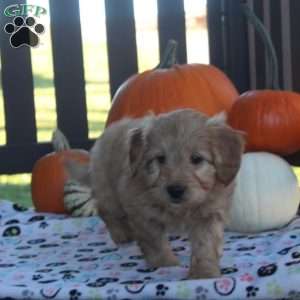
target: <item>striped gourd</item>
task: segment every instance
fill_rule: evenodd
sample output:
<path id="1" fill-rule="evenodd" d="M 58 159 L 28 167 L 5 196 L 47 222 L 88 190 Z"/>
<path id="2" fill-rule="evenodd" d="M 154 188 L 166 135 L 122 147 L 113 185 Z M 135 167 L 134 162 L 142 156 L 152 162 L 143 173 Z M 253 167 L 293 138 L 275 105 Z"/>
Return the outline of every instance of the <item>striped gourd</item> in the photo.
<path id="1" fill-rule="evenodd" d="M 74 180 L 69 180 L 65 183 L 64 190 L 64 204 L 65 208 L 72 216 L 77 217 L 84 217 L 93 216 L 97 215 L 97 211 L 95 203 L 95 199 L 92 197 L 92 193 L 90 188 L 81 184 Z"/>

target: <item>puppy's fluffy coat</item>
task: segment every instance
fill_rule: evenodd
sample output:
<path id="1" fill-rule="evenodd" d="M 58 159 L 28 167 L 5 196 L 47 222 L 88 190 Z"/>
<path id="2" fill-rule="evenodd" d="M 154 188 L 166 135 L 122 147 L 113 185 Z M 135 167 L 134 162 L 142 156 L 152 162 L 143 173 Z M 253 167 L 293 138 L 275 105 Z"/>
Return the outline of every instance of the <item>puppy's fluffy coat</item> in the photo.
<path id="1" fill-rule="evenodd" d="M 191 244 L 191 263 L 188 278 L 207 278 L 220 276 L 219 261 L 222 254 L 224 225 L 229 208 L 234 187 L 234 179 L 239 169 L 244 143 L 242 135 L 225 124 L 225 119 L 221 115 L 210 118 L 193 110 L 186 109 L 156 116 L 150 116 L 140 119 L 125 119 L 109 126 L 91 149 L 91 161 L 89 169 L 69 164 L 70 173 L 76 179 L 91 185 L 93 193 L 98 205 L 99 214 L 106 224 L 115 243 L 119 244 L 136 240 L 148 263 L 154 267 L 178 265 L 177 257 L 173 253 L 167 240 L 166 232 L 176 230 L 184 230 L 188 233 Z"/>

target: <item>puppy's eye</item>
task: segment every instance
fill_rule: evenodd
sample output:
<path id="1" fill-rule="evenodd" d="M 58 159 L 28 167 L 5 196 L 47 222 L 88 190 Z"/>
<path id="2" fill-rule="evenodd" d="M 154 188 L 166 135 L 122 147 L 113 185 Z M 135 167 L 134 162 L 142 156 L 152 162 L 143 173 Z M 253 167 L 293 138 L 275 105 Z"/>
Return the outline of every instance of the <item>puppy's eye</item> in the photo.
<path id="1" fill-rule="evenodd" d="M 158 155 L 157 157 L 156 155 L 156 160 L 157 160 L 159 164 L 164 164 L 166 161 L 166 156 L 164 155 Z"/>
<path id="2" fill-rule="evenodd" d="M 204 158 L 198 154 L 193 154 L 190 159 L 190 160 L 192 164 L 197 165 L 203 162 L 204 160 Z"/>

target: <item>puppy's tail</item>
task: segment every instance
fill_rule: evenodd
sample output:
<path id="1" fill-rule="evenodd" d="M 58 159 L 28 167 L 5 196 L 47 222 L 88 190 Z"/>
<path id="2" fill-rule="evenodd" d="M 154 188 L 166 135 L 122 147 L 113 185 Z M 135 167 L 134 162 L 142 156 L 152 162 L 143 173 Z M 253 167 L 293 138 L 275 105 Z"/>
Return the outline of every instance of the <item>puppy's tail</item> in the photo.
<path id="1" fill-rule="evenodd" d="M 89 186 L 90 186 L 91 182 L 90 178 L 89 165 L 90 164 L 83 164 L 79 162 L 70 159 L 66 159 L 64 163 L 66 169 L 70 177 L 75 180 L 84 185 Z"/>

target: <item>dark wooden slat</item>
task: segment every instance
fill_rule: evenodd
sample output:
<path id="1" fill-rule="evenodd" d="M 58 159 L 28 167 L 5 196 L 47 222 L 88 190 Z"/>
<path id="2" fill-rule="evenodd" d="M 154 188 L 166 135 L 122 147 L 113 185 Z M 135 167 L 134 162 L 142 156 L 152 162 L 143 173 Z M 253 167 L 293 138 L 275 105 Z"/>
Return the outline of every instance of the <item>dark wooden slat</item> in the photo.
<path id="1" fill-rule="evenodd" d="M 255 30 L 254 26 L 247 21 L 245 20 L 247 22 L 247 26 L 248 32 L 247 31 L 248 37 L 248 43 L 249 61 L 249 89 L 256 89 L 256 62 L 255 43 Z M 252 11 L 253 9 L 253 0 L 247 0 L 246 3 L 250 8 Z"/>
<path id="2" fill-rule="evenodd" d="M 294 0 L 290 0 L 290 15 L 291 43 L 291 47 L 292 65 L 293 67 L 292 72 L 293 86 L 293 90 L 300 92 L 300 59 L 299 55 L 300 51 L 300 22 L 299 17 L 300 5 L 300 1 Z"/>
<path id="3" fill-rule="evenodd" d="M 178 53 L 177 57 L 178 59 L 178 63 L 187 63 L 186 44 L 185 16 L 184 9 L 184 4 L 183 0 L 157 0 L 158 10 L 158 18 L 159 38 L 160 54 L 160 58 L 162 58 L 163 53 L 166 47 L 168 40 L 173 39 L 178 42 Z"/>
<path id="4" fill-rule="evenodd" d="M 208 20 L 209 36 L 210 58 L 210 63 L 221 69 L 231 78 L 238 89 L 241 92 L 245 91 L 249 89 L 249 74 L 248 55 L 247 32 L 246 20 L 242 14 L 240 7 L 241 1 L 233 0 L 210 0 L 208 3 Z"/>
<path id="5" fill-rule="evenodd" d="M 291 27 L 290 20 L 290 1 L 281 0 L 281 4 L 280 8 L 281 14 L 281 24 L 282 28 L 281 28 L 282 50 L 281 48 L 282 56 L 282 69 L 283 85 L 282 87 L 286 90 L 292 90 L 292 71 L 291 48 L 291 30 L 290 25 Z"/>
<path id="6" fill-rule="evenodd" d="M 225 43 L 225 36 L 224 25 L 223 21 L 224 15 L 224 9 L 221 0 L 209 0 L 207 3 L 207 21 L 208 27 L 209 49 L 210 63 L 216 66 L 224 71 L 226 62 Z"/>
<path id="7" fill-rule="evenodd" d="M 129 77 L 138 71 L 135 27 L 134 20 L 133 0 L 105 0 L 106 21 L 107 43 L 109 64 L 110 88 L 112 98 L 118 87 Z"/>
<path id="8" fill-rule="evenodd" d="M 241 93 L 249 89 L 249 64 L 248 59 L 249 57 L 247 39 L 247 23 L 241 9 L 241 3 L 244 1 L 230 0 L 226 0 L 225 3 L 225 19 L 227 46 L 227 63 L 225 67 L 225 71 L 235 84 L 240 93 Z"/>
<path id="9" fill-rule="evenodd" d="M 57 122 L 58 126 L 64 133 L 70 141 L 75 140 L 85 140 L 88 136 L 87 114 L 85 94 L 85 86 L 83 68 L 83 60 L 80 23 L 79 6 L 78 0 L 62 0 L 58 1 L 49 1 L 51 21 L 51 31 L 53 55 L 55 90 L 56 94 Z"/>
<path id="10" fill-rule="evenodd" d="M 283 87 L 283 81 L 282 60 L 282 36 L 281 31 L 282 33 L 281 12 L 281 0 L 273 0 L 271 1 L 270 2 L 270 8 L 271 34 L 271 38 L 273 42 L 277 56 L 278 60 L 279 72 L 279 81 L 280 87 Z"/>
<path id="11" fill-rule="evenodd" d="M 36 141 L 36 129 L 32 75 L 30 49 L 28 46 L 24 45 L 18 48 L 12 48 L 9 41 L 9 36 L 3 29 L 5 24 L 13 22 L 13 18 L 6 17 L 3 13 L 4 10 L 7 6 L 12 4 L 12 1 L 6 0 L 0 0 L 0 42 L 2 73 L 2 84 L 4 99 L 5 121 L 7 140 L 7 144 L 31 143 Z M 18 0 L 13 2 L 13 4 L 21 4 L 27 2 Z"/>
<path id="12" fill-rule="evenodd" d="M 38 144 L 31 144 L 15 145 L 0 147 L 0 174 L 30 173 L 32 170 L 34 164 L 38 159 L 47 154 L 53 151 L 51 143 L 42 143 Z M 95 140 L 88 140 L 83 142 L 73 143 L 71 145 L 72 148 L 84 149 L 89 150 L 93 144 Z"/>
<path id="13" fill-rule="evenodd" d="M 256 68 L 256 89 L 262 89 L 266 88 L 265 67 L 266 69 L 266 55 L 265 57 L 266 51 L 263 42 L 257 32 L 255 34 L 255 46 Z M 260 0 L 253 0 L 253 5 L 254 11 L 258 18 L 263 22 L 263 2 Z"/>

